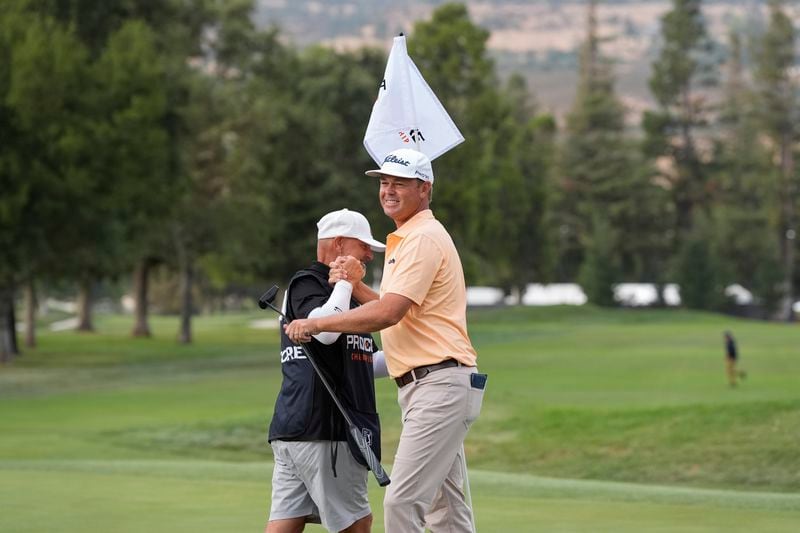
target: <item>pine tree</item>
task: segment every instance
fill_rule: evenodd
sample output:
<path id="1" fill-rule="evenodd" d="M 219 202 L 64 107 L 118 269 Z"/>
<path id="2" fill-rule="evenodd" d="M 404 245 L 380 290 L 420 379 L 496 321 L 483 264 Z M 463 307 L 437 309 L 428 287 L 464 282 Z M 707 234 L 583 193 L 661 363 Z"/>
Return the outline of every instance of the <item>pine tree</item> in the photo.
<path id="1" fill-rule="evenodd" d="M 468 282 L 498 284 L 508 290 L 525 285 L 524 273 L 540 272 L 544 253 L 542 214 L 544 207 L 544 187 L 549 169 L 548 151 L 552 140 L 551 119 L 537 115 L 519 79 L 504 87 L 498 82 L 494 66 L 485 46 L 490 33 L 471 22 L 465 5 L 445 4 L 436 10 L 430 20 L 417 23 L 409 39 L 409 52 L 423 75 L 466 137 L 466 142 L 435 161 L 434 168 L 437 175 L 432 205 L 437 217 L 445 223 L 459 249 Z M 531 145 L 541 140 L 542 146 Z"/>
<path id="2" fill-rule="evenodd" d="M 619 264 L 620 275 L 632 278 L 650 277 L 649 282 L 658 270 L 656 263 L 661 254 L 656 254 L 653 245 L 661 223 L 665 220 L 654 201 L 660 192 L 651 181 L 626 130 L 624 107 L 616 95 L 612 65 L 600 52 L 601 39 L 597 29 L 596 2 L 591 0 L 588 7 L 586 40 L 581 50 L 578 91 L 567 120 L 567 132 L 561 149 L 560 168 L 561 178 L 556 188 L 555 215 L 560 237 L 560 278 L 574 279 L 577 266 L 584 258 L 584 252 L 597 238 L 593 222 L 599 212 L 615 236 L 610 248 L 616 255 L 614 261 Z"/>
<path id="3" fill-rule="evenodd" d="M 775 187 L 776 172 L 771 163 L 770 154 L 760 139 L 761 132 L 758 122 L 756 96 L 747 81 L 744 69 L 744 47 L 739 33 L 734 31 L 730 35 L 729 56 L 723 102 L 720 110 L 719 121 L 721 134 L 716 145 L 713 189 L 715 197 L 714 217 L 720 228 L 718 245 L 721 259 L 731 270 L 732 280 L 750 289 L 765 308 L 769 310 L 774 299 L 775 285 L 772 274 L 779 266 L 776 242 L 772 236 L 775 231 L 775 222 L 769 213 L 777 198 Z"/>
<path id="4" fill-rule="evenodd" d="M 713 225 L 705 216 L 699 215 L 695 221 L 695 225 L 683 241 L 675 259 L 674 274 L 676 280 L 679 285 L 682 304 L 690 309 L 719 310 L 725 302 L 724 289 L 728 280 L 727 269 L 720 261 L 717 248 L 714 244 L 717 240 Z"/>
<path id="5" fill-rule="evenodd" d="M 698 148 L 697 136 L 698 130 L 706 122 L 709 108 L 698 88 L 714 83 L 715 67 L 708 59 L 709 43 L 701 10 L 701 0 L 673 0 L 673 7 L 662 19 L 662 47 L 658 58 L 654 63 L 650 83 L 650 89 L 658 104 L 658 111 L 645 113 L 643 124 L 647 137 L 647 151 L 649 156 L 662 159 L 662 177 L 670 186 L 675 213 L 675 229 L 673 233 L 677 242 L 692 226 L 693 218 L 697 209 L 708 207 L 706 183 L 707 175 L 705 164 Z"/>
<path id="6" fill-rule="evenodd" d="M 592 214 L 598 209 L 605 210 L 624 196 L 621 190 L 631 173 L 630 159 L 626 150 L 624 138 L 624 109 L 614 93 L 614 79 L 609 61 L 600 55 L 600 40 L 597 32 L 596 1 L 592 0 L 588 4 L 587 37 L 581 49 L 578 86 L 575 100 L 567 118 L 566 133 L 561 152 L 560 169 L 561 177 L 557 186 L 556 217 L 563 238 L 560 253 L 563 262 L 579 262 L 584 245 L 592 231 Z"/>
<path id="7" fill-rule="evenodd" d="M 780 0 L 769 0 L 770 17 L 767 30 L 757 49 L 755 74 L 760 98 L 761 120 L 772 147 L 779 177 L 779 232 L 780 254 L 783 267 L 782 297 L 780 315 L 785 320 L 793 320 L 794 284 L 797 238 L 796 210 L 799 186 L 794 155 L 795 144 L 798 139 L 798 121 L 800 117 L 800 100 L 798 96 L 798 84 L 790 74 L 796 60 L 795 48 L 796 34 L 791 21 L 785 13 Z"/>
<path id="8" fill-rule="evenodd" d="M 589 302 L 599 306 L 608 307 L 616 305 L 614 294 L 614 285 L 619 282 L 621 271 L 619 267 L 618 256 L 615 246 L 616 238 L 615 233 L 605 217 L 598 213 L 593 217 L 592 228 L 592 233 L 587 243 L 584 261 L 581 266 L 578 278 L 580 284 L 586 295 Z"/>

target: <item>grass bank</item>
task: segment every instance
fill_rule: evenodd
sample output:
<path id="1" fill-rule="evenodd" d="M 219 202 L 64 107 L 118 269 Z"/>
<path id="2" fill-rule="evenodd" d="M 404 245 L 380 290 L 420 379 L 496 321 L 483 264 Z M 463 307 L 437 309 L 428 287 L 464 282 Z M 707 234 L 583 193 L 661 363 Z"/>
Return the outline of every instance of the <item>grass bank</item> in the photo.
<path id="1" fill-rule="evenodd" d="M 800 522 L 800 385 L 800 355 L 797 326 L 744 321 L 722 316 L 673 310 L 643 311 L 558 307 L 470 311 L 470 329 L 482 369 L 490 374 L 484 411 L 468 437 L 467 448 L 479 525 L 483 531 L 794 531 Z M 157 316 L 153 321 L 154 339 L 131 339 L 129 317 L 98 316 L 96 335 L 42 332 L 38 346 L 0 372 L 0 531 L 240 531 L 261 529 L 269 494 L 270 453 L 264 437 L 280 381 L 276 331 L 249 328 L 251 321 L 265 317 L 256 313 L 197 318 L 194 345 L 176 345 L 177 319 Z M 384 429 L 384 463 L 390 463 L 400 430 L 395 385 L 382 379 L 376 385 Z M 734 390 L 725 385 L 721 332 L 731 328 L 739 342 L 748 379 Z M 382 491 L 372 485 L 371 501 L 379 518 Z"/>

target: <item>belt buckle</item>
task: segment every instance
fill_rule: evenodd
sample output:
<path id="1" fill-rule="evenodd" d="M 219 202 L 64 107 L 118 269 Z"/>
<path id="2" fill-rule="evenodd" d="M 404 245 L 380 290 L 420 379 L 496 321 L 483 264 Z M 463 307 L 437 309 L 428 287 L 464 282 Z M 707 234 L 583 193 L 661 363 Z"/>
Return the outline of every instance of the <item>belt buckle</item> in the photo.
<path id="1" fill-rule="evenodd" d="M 425 366 L 426 367 L 418 368 L 414 369 L 411 371 L 415 381 L 419 380 L 428 375 L 431 371 L 429 367 Z"/>

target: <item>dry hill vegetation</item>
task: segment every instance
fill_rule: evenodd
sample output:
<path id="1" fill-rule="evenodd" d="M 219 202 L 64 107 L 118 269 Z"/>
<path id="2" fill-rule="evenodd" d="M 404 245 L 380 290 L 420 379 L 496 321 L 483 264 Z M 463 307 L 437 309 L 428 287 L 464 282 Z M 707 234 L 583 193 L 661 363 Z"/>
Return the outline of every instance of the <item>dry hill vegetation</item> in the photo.
<path id="1" fill-rule="evenodd" d="M 467 0 L 472 21 L 492 31 L 488 46 L 497 62 L 500 72 L 506 74 L 515 71 L 525 74 L 542 104 L 560 115 L 568 108 L 574 95 L 577 65 L 577 49 L 585 34 L 586 2 L 582 0 L 505 1 Z M 434 9 L 444 2 L 413 0 L 399 4 L 382 0 L 287 1 L 283 0 L 260 0 L 259 23 L 277 24 L 293 42 L 303 45 L 320 42 L 338 49 L 350 49 L 366 45 L 389 49 L 391 35 L 412 30 L 414 21 L 429 17 Z M 599 32 L 603 39 L 603 52 L 617 62 L 618 85 L 624 104 L 636 115 L 652 104 L 647 85 L 649 68 L 659 44 L 660 18 L 671 6 L 670 0 L 608 0 L 599 2 L 598 16 Z M 704 9 L 709 30 L 723 54 L 728 31 L 733 27 L 756 26 L 763 23 L 766 12 L 766 0 L 707 0 Z M 787 11 L 796 21 L 800 21 L 800 5 L 788 6 Z"/>

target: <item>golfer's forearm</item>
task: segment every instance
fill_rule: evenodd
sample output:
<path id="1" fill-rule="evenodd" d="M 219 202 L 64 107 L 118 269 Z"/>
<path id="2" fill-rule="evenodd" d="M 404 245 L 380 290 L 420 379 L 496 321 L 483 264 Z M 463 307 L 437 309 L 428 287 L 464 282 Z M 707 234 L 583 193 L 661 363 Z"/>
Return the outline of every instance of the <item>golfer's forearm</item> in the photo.
<path id="1" fill-rule="evenodd" d="M 360 332 L 364 333 L 379 331 L 395 324 L 402 318 L 402 314 L 397 317 L 397 313 L 387 306 L 380 300 L 374 300 L 345 313 L 314 319 L 315 329 L 328 332 Z"/>
<path id="2" fill-rule="evenodd" d="M 354 299 L 363 305 L 371 301 L 377 300 L 379 299 L 379 295 L 362 281 L 354 285 L 352 295 Z"/>

